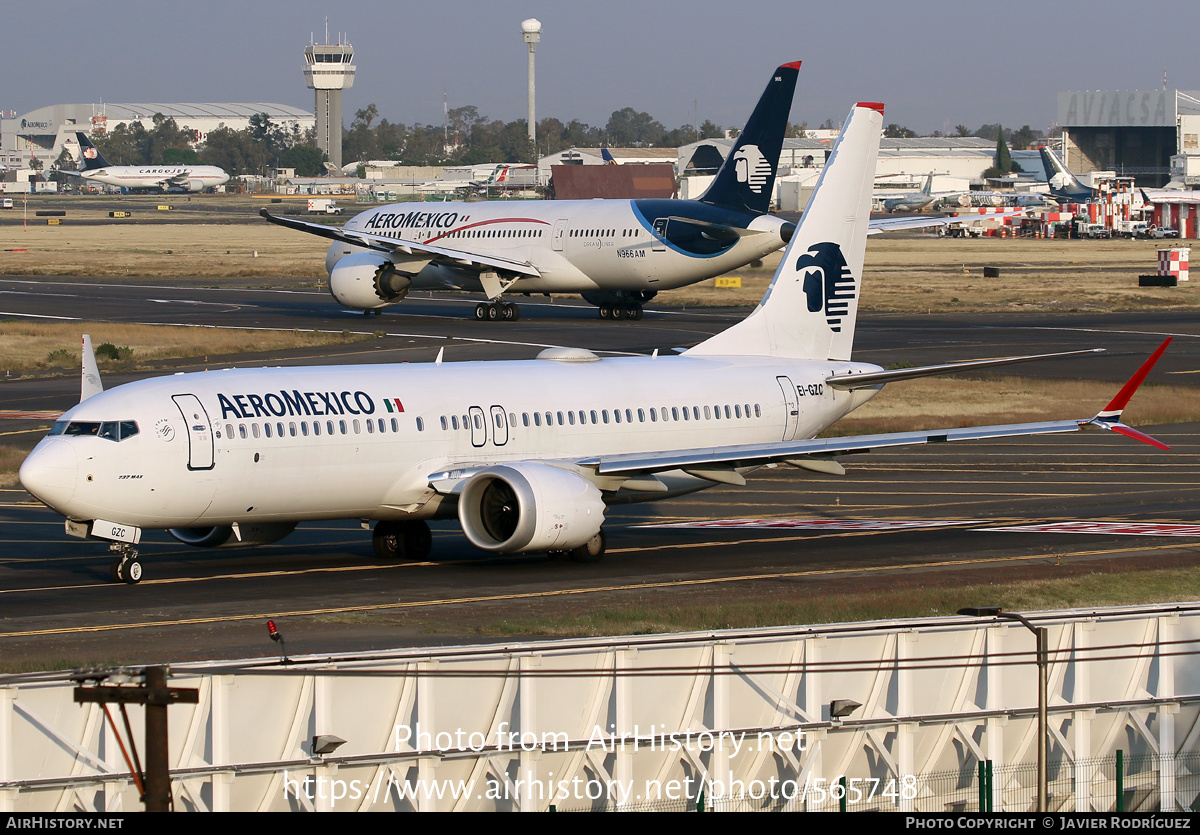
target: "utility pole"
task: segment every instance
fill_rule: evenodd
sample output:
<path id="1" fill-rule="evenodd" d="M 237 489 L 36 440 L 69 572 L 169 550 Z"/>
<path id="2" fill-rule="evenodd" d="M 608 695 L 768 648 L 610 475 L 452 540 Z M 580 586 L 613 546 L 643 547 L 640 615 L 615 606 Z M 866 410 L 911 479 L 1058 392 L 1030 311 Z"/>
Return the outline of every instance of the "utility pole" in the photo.
<path id="1" fill-rule="evenodd" d="M 79 703 L 99 703 L 121 749 L 147 812 L 168 812 L 171 808 L 167 707 L 175 703 L 198 704 L 198 690 L 193 688 L 169 688 L 167 684 L 168 668 L 163 666 L 145 668 L 132 674 L 121 671 L 82 671 L 75 679 L 91 684 L 82 684 L 74 689 L 74 702 Z M 146 751 L 146 768 L 142 770 L 125 707 L 128 704 L 139 704 L 145 707 L 144 743 Z M 127 752 L 108 708 L 108 704 L 119 704 L 132 756 Z"/>

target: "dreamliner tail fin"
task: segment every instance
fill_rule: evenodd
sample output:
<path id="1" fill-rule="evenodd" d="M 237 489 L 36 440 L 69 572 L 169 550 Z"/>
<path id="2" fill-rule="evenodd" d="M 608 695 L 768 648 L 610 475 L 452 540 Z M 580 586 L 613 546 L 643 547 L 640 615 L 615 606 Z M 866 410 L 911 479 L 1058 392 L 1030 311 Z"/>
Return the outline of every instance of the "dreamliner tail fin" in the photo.
<path id="1" fill-rule="evenodd" d="M 765 296 L 752 314 L 741 322 L 690 349 L 687 353 L 699 355 L 748 355 L 808 359 L 849 360 L 852 348 L 876 165 L 883 118 L 883 104 L 861 103 L 853 107 Z"/>
<path id="2" fill-rule="evenodd" d="M 744 129 L 709 187 L 699 199 L 702 203 L 761 214 L 768 211 L 791 106 L 800 62 L 793 62 L 777 68 Z"/>
<path id="3" fill-rule="evenodd" d="M 81 170 L 88 171 L 110 167 L 110 163 L 108 163 L 84 132 L 77 131 L 76 135 L 81 151 L 81 160 L 82 166 Z"/>

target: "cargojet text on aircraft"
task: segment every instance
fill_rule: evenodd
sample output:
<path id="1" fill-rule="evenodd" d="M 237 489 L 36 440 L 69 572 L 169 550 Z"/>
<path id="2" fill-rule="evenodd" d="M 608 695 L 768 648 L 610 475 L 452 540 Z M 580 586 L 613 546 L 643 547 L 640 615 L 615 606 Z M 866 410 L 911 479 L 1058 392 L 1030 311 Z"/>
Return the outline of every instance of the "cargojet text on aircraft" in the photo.
<path id="1" fill-rule="evenodd" d="M 709 188 L 697 201 L 661 199 L 495 202 L 400 203 L 378 207 L 356 215 L 339 228 L 261 213 L 270 222 L 333 239 L 326 258 L 330 292 L 341 305 L 371 314 L 402 301 L 411 290 L 464 289 L 483 292 L 489 300 L 475 308 L 476 319 L 514 320 L 520 317 L 519 306 L 502 300 L 503 294 L 578 294 L 599 308 L 601 318 L 642 318 L 642 305 L 660 291 L 692 284 L 758 260 L 785 245 L 795 225 L 767 214 L 800 64 L 796 61 L 776 68 L 743 132 Z"/>
<path id="2" fill-rule="evenodd" d="M 219 167 L 207 165 L 151 165 L 145 166 L 123 165 L 119 166 L 108 163 L 84 132 L 76 131 L 76 137 L 79 144 L 82 168 L 75 174 L 84 179 L 129 190 L 200 192 L 223 184 L 229 180 L 229 175 Z"/>
<path id="3" fill-rule="evenodd" d="M 894 381 L 1034 359 L 1022 357 L 892 370 L 851 360 L 883 107 L 877 103 L 854 106 L 764 299 L 745 320 L 676 356 L 600 357 L 586 350 L 553 348 L 530 360 L 376 365 L 221 370 L 148 379 L 102 391 L 90 345 L 85 341 L 82 402 L 61 416 L 18 471 L 24 489 L 66 517 L 67 533 L 111 542 L 113 579 L 133 583 L 143 575 L 136 548 L 144 529 L 167 529 L 176 539 L 200 547 L 250 545 L 280 540 L 305 520 L 375 520 L 373 548 L 382 559 L 426 559 L 432 544 L 427 520 L 456 517 L 470 542 L 489 553 L 560 552 L 582 561 L 597 560 L 605 550 L 604 518 L 608 504 L 664 499 L 715 485 L 741 485 L 755 469 L 776 462 L 824 473 L 844 473 L 840 457 L 900 445 L 1104 429 L 1163 446 L 1121 422 L 1122 410 L 1167 345 L 1157 351 L 1099 414 L 1084 419 L 816 439 L 817 434 Z"/>

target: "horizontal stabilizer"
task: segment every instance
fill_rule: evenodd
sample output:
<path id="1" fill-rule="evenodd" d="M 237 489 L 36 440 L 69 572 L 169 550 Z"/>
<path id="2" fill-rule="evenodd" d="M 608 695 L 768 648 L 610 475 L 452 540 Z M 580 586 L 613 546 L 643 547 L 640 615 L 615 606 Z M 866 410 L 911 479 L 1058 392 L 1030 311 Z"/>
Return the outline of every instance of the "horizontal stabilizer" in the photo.
<path id="1" fill-rule="evenodd" d="M 1076 351 L 959 362 L 903 369 L 887 370 L 879 372 L 842 375 L 835 375 L 826 379 L 826 384 L 838 390 L 852 390 L 882 384 L 904 380 L 943 375 L 1045 359 L 1049 359 L 1103 352 L 1105 349 L 1087 349 Z"/>

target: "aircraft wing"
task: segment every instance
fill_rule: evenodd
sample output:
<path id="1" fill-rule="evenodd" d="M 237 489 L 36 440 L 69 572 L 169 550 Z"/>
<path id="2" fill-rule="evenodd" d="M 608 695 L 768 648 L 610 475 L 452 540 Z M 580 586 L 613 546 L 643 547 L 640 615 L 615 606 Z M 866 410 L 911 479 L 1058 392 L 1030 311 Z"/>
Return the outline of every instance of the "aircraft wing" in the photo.
<path id="1" fill-rule="evenodd" d="M 996 220 L 1028 214 L 1029 209 L 1014 209 L 1014 210 L 959 216 L 923 216 L 896 218 L 891 217 L 872 219 L 869 225 L 868 234 L 872 235 L 895 231 L 943 226 L 987 220 Z"/>
<path id="2" fill-rule="evenodd" d="M 834 459 L 841 456 L 900 446 L 1075 432 L 1093 428 L 1113 431 L 1161 449 L 1169 449 L 1165 444 L 1121 422 L 1122 410 L 1171 342 L 1168 338 L 1127 382 L 1103 410 L 1092 418 L 892 433 L 734 445 L 654 452 L 602 455 L 561 463 L 568 468 L 593 472 L 598 479 L 606 479 L 617 490 L 622 483 L 631 489 L 644 490 L 668 489 L 653 477 L 655 473 L 678 470 L 717 482 L 741 485 L 746 482 L 737 470 L 773 463 L 786 463 L 809 469 L 839 474 L 845 470 Z M 457 493 L 467 480 L 487 466 L 466 466 L 429 475 L 430 485 L 440 493 Z M 911 370 L 937 374 L 936 368 L 951 370 L 971 363 Z M 1039 358 L 1027 357 L 982 362 L 995 364 Z M 833 386 L 841 379 L 834 377 L 829 380 Z"/>
<path id="3" fill-rule="evenodd" d="M 528 276 L 540 277 L 540 272 L 529 263 L 506 258 L 442 246 L 438 246 L 359 231 L 348 230 L 295 219 L 273 216 L 265 208 L 259 214 L 269 222 L 307 233 L 388 254 L 397 253 L 407 256 L 421 254 L 432 257 L 434 261 L 454 266 L 480 270 L 498 270 Z"/>

